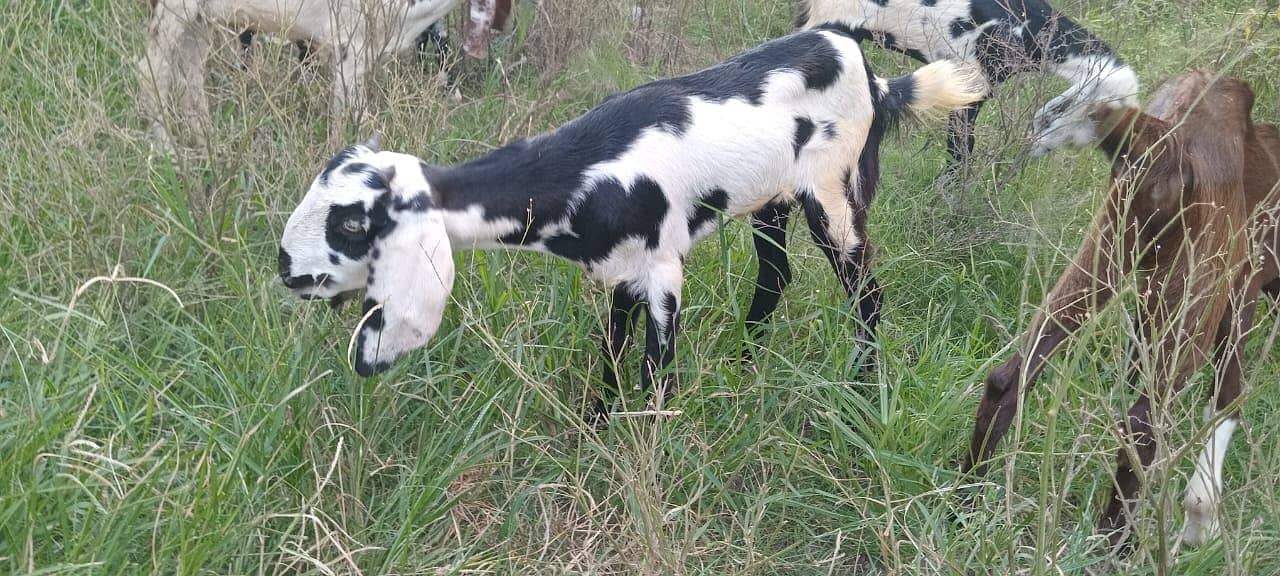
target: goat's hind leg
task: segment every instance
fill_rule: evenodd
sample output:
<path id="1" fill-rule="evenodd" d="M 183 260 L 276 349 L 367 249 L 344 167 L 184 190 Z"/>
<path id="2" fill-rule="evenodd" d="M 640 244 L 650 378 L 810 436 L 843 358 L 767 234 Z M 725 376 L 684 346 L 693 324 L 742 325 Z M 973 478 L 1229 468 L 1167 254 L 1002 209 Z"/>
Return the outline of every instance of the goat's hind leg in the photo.
<path id="1" fill-rule="evenodd" d="M 1223 463 L 1230 440 L 1239 423 L 1238 407 L 1234 405 L 1242 392 L 1242 355 L 1256 312 L 1258 286 L 1252 286 L 1241 301 L 1241 306 L 1231 306 L 1219 326 L 1215 352 L 1216 366 L 1214 387 L 1209 392 L 1210 405 L 1206 405 L 1205 414 L 1206 422 L 1218 420 L 1197 461 L 1193 476 L 1188 484 L 1183 503 L 1185 514 L 1182 541 L 1193 546 L 1202 544 L 1216 537 L 1219 531 L 1217 517 L 1223 489 Z"/>
<path id="2" fill-rule="evenodd" d="M 1139 497 L 1141 480 L 1139 469 L 1146 470 L 1154 460 L 1157 446 L 1152 419 L 1152 402 L 1160 406 L 1159 414 L 1166 414 L 1168 404 L 1195 371 L 1207 363 L 1216 343 L 1221 349 L 1222 326 L 1229 321 L 1228 292 L 1214 282 L 1221 276 L 1215 267 L 1203 263 L 1183 276 L 1158 275 L 1147 278 L 1142 317 L 1149 320 L 1153 346 L 1151 355 L 1152 377 L 1144 392 L 1130 409 L 1121 430 L 1122 445 L 1117 454 L 1114 488 L 1099 523 L 1099 531 L 1107 535 L 1113 546 L 1127 548 L 1131 537 L 1129 526 L 1135 504 Z M 1129 365 L 1130 377 L 1137 378 L 1136 365 Z"/>
<path id="3" fill-rule="evenodd" d="M 745 323 L 748 338 L 760 343 L 764 332 L 764 323 L 776 309 L 781 295 L 793 277 L 786 249 L 786 230 L 792 209 L 791 204 L 779 202 L 770 204 L 752 214 L 753 240 L 758 262 L 758 270 L 755 289 Z M 742 359 L 749 362 L 752 357 L 750 345 L 745 343 L 742 349 Z"/>
<path id="4" fill-rule="evenodd" d="M 800 196 L 813 239 L 827 258 L 840 282 L 850 302 L 854 305 L 858 315 L 856 338 L 864 353 L 858 371 L 864 375 L 873 370 L 876 360 L 875 335 L 880 317 L 883 294 L 871 270 L 871 244 L 866 232 L 866 207 L 855 204 L 857 195 L 852 190 L 846 191 L 850 184 L 846 181 L 843 186 L 830 186 L 813 191 L 801 191 Z"/>

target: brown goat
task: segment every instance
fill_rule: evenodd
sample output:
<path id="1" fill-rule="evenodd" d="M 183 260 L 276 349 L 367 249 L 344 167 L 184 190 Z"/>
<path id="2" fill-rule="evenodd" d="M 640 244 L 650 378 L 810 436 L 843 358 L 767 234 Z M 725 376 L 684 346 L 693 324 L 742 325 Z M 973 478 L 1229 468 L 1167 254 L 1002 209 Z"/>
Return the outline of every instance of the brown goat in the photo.
<path id="1" fill-rule="evenodd" d="M 1224 453 L 1238 421 L 1242 355 L 1260 291 L 1276 296 L 1280 291 L 1280 185 L 1280 134 L 1274 124 L 1254 124 L 1250 117 L 1255 95 L 1246 82 L 1196 70 L 1164 83 L 1145 112 L 1134 108 L 1097 108 L 1093 113 L 1101 148 L 1113 161 L 1110 190 L 1079 252 L 1038 310 L 1015 355 L 989 372 L 963 471 L 984 475 L 995 447 L 1016 415 L 1020 389 L 1027 394 L 1054 351 L 1113 296 L 1120 278 L 1134 271 L 1141 275 L 1137 332 L 1146 343 L 1130 361 L 1129 379 L 1136 383 L 1136 361 L 1147 351 L 1154 367 L 1153 385 L 1143 391 L 1120 428 L 1126 443 L 1118 453 L 1114 490 L 1098 525 L 1116 545 L 1127 541 L 1127 520 L 1140 489 L 1136 465 L 1149 466 L 1157 452 L 1150 413 L 1175 395 L 1194 372 L 1212 360 L 1216 372 L 1205 417 L 1216 426 L 1200 457 L 1184 501 L 1187 518 L 1182 541 L 1195 545 L 1215 536 Z"/>

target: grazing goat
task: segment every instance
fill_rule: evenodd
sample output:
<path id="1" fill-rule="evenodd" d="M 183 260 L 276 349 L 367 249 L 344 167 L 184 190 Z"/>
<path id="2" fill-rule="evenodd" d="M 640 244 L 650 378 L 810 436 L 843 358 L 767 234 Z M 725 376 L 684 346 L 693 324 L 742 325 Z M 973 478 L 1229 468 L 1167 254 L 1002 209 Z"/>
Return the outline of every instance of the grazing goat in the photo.
<path id="1" fill-rule="evenodd" d="M 512 247 L 546 252 L 574 262 L 613 291 L 604 348 L 609 357 L 602 376 L 610 392 L 618 385 L 614 367 L 632 323 L 632 309 L 643 308 L 648 317 L 642 379 L 645 389 L 657 381 L 663 400 L 672 392 L 670 374 L 661 374 L 673 358 L 683 278 L 683 259 L 697 241 L 713 233 L 720 218 L 749 214 L 782 227 L 776 216 L 796 201 L 804 207 L 812 233 L 859 312 L 859 339 L 868 341 L 879 316 L 881 291 L 870 274 L 866 216 L 878 179 L 878 149 L 883 132 L 899 115 L 947 112 L 981 98 L 985 87 L 976 68 L 942 61 L 891 81 L 875 77 L 865 64 L 857 42 L 846 28 L 835 26 L 784 36 L 697 73 L 653 82 L 608 98 L 592 110 L 552 132 L 520 140 L 474 160 L 454 166 L 428 166 L 413 156 L 379 151 L 376 145 L 350 146 L 328 162 L 288 221 L 281 241 L 280 272 L 286 286 L 303 298 L 330 298 L 366 287 L 366 319 L 359 331 L 355 369 L 364 376 L 385 370 L 398 355 L 427 343 L 437 329 L 454 273 L 450 249 Z M 791 272 L 784 266 L 775 269 L 762 260 L 749 322 L 759 323 L 774 308 Z M 764 252 L 784 250 L 768 236 L 755 242 Z"/>
<path id="2" fill-rule="evenodd" d="M 413 50 L 461 0 L 152 0 L 152 10 L 147 37 L 146 53 L 139 63 L 143 112 L 151 119 L 153 135 L 162 142 L 169 140 L 162 121 L 163 103 L 176 96 L 181 123 L 200 141 L 200 126 L 206 126 L 209 118 L 207 99 L 204 91 L 205 63 L 210 47 L 210 33 L 217 24 L 251 32 L 240 36 L 241 45 L 252 41 L 253 32 L 276 33 L 301 46 L 304 56 L 314 48 L 331 53 L 334 71 L 332 107 L 336 119 L 359 107 L 367 70 L 380 56 Z M 501 28 L 510 10 L 510 0 L 472 0 L 464 48 L 469 54 L 483 56 L 489 28 Z"/>
<path id="3" fill-rule="evenodd" d="M 470 0 L 464 35 L 465 40 L 464 51 L 472 58 L 483 58 L 487 55 L 488 41 L 488 31 L 502 31 L 505 27 L 512 9 L 513 0 Z M 448 61 L 452 51 L 448 43 L 448 32 L 444 20 L 438 20 L 421 33 L 416 42 L 419 55 L 426 52 L 428 45 L 434 48 L 438 65 L 444 67 Z M 295 40 L 294 44 L 299 62 L 305 63 L 312 58 L 316 50 L 309 40 Z M 256 33 L 252 28 L 241 32 L 238 37 L 242 52 L 247 55 L 251 48 Z"/>
<path id="4" fill-rule="evenodd" d="M 1092 104 L 1109 102 L 1137 106 L 1138 81 L 1133 69 L 1121 61 L 1103 42 L 1041 0 L 802 0 L 798 25 L 807 28 L 835 21 L 852 28 L 860 40 L 870 39 L 888 49 L 898 51 L 925 63 L 947 58 L 977 63 L 993 88 L 1019 72 L 1048 69 L 1071 82 L 1071 86 L 1036 112 L 1029 137 L 1035 157 L 1064 145 L 1086 146 L 1092 143 L 1092 126 L 1087 116 Z M 951 114 L 948 146 L 952 169 L 967 159 L 974 146 L 974 127 L 982 102 Z"/>
<path id="5" fill-rule="evenodd" d="M 1076 258 L 1055 285 L 1021 341 L 1019 351 L 988 374 L 964 470 L 983 475 L 995 446 L 1005 434 L 1016 414 L 1020 389 L 1025 396 L 1044 368 L 1049 355 L 1114 295 L 1115 287 L 1125 274 L 1142 272 L 1138 333 L 1148 344 L 1155 371 L 1153 383 L 1129 410 L 1123 436 L 1133 448 L 1119 451 L 1115 488 L 1099 524 L 1117 544 L 1126 541 L 1124 528 L 1139 490 L 1138 466 L 1148 467 L 1157 452 L 1152 429 L 1152 406 L 1163 407 L 1195 371 L 1212 359 L 1216 371 L 1206 416 L 1215 427 L 1186 493 L 1184 542 L 1198 543 L 1214 537 L 1224 454 L 1238 419 L 1242 355 L 1259 291 L 1280 294 L 1280 134 L 1274 124 L 1254 124 L 1250 117 L 1254 96 L 1247 82 L 1197 70 L 1163 84 L 1145 113 L 1135 108 L 1100 106 L 1094 113 L 1101 148 L 1113 159 L 1110 192 Z M 1136 380 L 1135 357 L 1129 367 L 1131 380 Z"/>

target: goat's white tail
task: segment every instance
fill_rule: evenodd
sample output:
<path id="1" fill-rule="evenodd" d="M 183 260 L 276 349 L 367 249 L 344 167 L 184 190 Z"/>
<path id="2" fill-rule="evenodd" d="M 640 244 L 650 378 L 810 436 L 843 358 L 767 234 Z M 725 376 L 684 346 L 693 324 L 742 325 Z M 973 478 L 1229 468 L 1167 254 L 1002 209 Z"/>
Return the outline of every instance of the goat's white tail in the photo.
<path id="1" fill-rule="evenodd" d="M 925 65 L 911 74 L 891 79 L 876 78 L 876 84 L 882 98 L 878 99 L 884 112 L 894 119 L 905 115 L 924 118 L 938 116 L 975 103 L 985 98 L 988 91 L 988 84 L 978 65 L 952 60 L 942 60 Z"/>

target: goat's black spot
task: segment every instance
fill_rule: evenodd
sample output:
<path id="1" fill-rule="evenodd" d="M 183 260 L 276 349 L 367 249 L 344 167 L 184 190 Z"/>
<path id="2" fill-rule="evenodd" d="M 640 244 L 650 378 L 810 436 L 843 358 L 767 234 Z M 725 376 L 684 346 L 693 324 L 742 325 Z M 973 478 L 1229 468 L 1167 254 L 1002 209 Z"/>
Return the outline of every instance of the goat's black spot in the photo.
<path id="1" fill-rule="evenodd" d="M 977 26 L 972 19 L 964 18 L 956 18 L 950 23 L 949 28 L 950 35 L 954 38 L 957 38 L 977 28 Z"/>
<path id="2" fill-rule="evenodd" d="M 364 353 L 367 341 L 371 334 L 376 338 L 380 338 L 384 322 L 382 308 L 369 313 L 378 303 L 371 299 L 366 299 L 362 308 L 362 319 L 365 314 L 369 314 L 360 330 L 357 340 L 356 367 L 357 374 L 364 377 L 368 377 L 384 371 L 390 368 L 390 362 L 383 362 L 371 363 L 365 358 Z"/>
<path id="3" fill-rule="evenodd" d="M 327 183 L 332 172 L 336 170 L 353 157 L 354 157 L 357 151 L 357 146 L 349 146 L 341 151 L 329 160 L 320 176 L 322 182 Z"/>
<path id="4" fill-rule="evenodd" d="M 882 7 L 887 6 L 888 2 L 888 0 L 872 0 L 875 4 Z"/>
<path id="5" fill-rule="evenodd" d="M 587 191 L 569 221 L 570 233 L 554 236 L 545 241 L 546 248 L 554 254 L 589 265 L 606 258 L 619 243 L 630 238 L 644 238 L 646 247 L 653 249 L 659 245 L 661 225 L 670 206 L 659 184 L 645 177 L 639 177 L 628 190 L 615 178 L 596 180 Z"/>
<path id="6" fill-rule="evenodd" d="M 902 113 L 908 110 L 910 105 L 916 98 L 915 76 L 905 75 L 887 80 L 887 87 L 882 91 L 873 81 L 871 90 L 873 97 L 873 103 L 877 101 L 877 97 L 885 110 L 898 111 Z M 893 114 L 889 114 L 891 122 L 897 118 Z"/>
<path id="7" fill-rule="evenodd" d="M 395 199 L 393 203 L 394 208 L 398 211 L 424 212 L 432 208 L 434 204 L 431 198 L 427 192 L 423 191 L 405 200 Z"/>
<path id="8" fill-rule="evenodd" d="M 797 161 L 802 149 L 809 141 L 812 137 L 815 131 L 815 125 L 811 119 L 804 117 L 795 117 L 795 121 L 796 125 L 793 140 L 794 154 Z"/>
<path id="9" fill-rule="evenodd" d="M 688 221 L 688 228 L 691 236 L 696 236 L 706 223 L 716 220 L 718 214 L 724 213 L 728 204 L 728 194 L 724 189 L 714 188 L 703 196 Z"/>
<path id="10" fill-rule="evenodd" d="M 879 33 L 879 42 L 885 49 L 898 50 L 899 48 L 895 35 L 887 31 Z"/>
<path id="11" fill-rule="evenodd" d="M 338 254 L 330 252 L 329 256 L 329 260 L 331 264 L 336 266 L 340 264 L 340 258 Z"/>
<path id="12" fill-rule="evenodd" d="M 829 121 L 823 121 L 822 126 L 824 135 L 829 139 L 835 139 L 837 135 L 837 130 L 835 122 Z"/>
<path id="13" fill-rule="evenodd" d="M 372 248 L 371 256 L 374 260 L 380 257 L 380 249 L 376 246 Z"/>
<path id="14" fill-rule="evenodd" d="M 911 49 L 909 48 L 901 50 L 904 54 L 913 59 L 923 63 L 929 63 L 930 61 L 923 53 L 916 49 Z"/>
<path id="15" fill-rule="evenodd" d="M 364 183 L 368 188 L 375 190 L 384 190 L 389 188 L 388 183 L 381 172 L 374 171 L 365 174 Z"/>
<path id="16" fill-rule="evenodd" d="M 374 168 L 369 164 L 362 162 L 352 162 L 342 167 L 341 173 L 349 175 L 369 171 L 374 171 Z"/>
<path id="17" fill-rule="evenodd" d="M 278 271 L 281 278 L 288 278 L 291 274 L 291 257 L 283 247 L 280 247 L 278 251 Z"/>
<path id="18" fill-rule="evenodd" d="M 937 0 L 921 0 L 921 4 L 926 7 L 932 7 L 936 5 Z"/>
<path id="19" fill-rule="evenodd" d="M 362 317 L 369 315 L 363 325 L 362 333 L 365 330 L 381 331 L 384 327 L 384 321 L 383 312 L 380 308 L 370 314 L 370 311 L 374 309 L 379 303 L 372 298 L 366 298 L 363 303 L 362 310 Z"/>
<path id="20" fill-rule="evenodd" d="M 340 229 L 343 223 L 348 219 L 364 217 L 368 216 L 361 201 L 350 204 L 330 206 L 326 219 L 325 235 L 327 244 L 331 250 L 353 260 L 358 260 L 366 255 L 370 247 L 370 240 L 367 233 L 364 237 L 352 237 L 342 233 Z M 370 231 L 374 228 L 371 222 Z"/>
<path id="21" fill-rule="evenodd" d="M 843 184 L 850 199 L 858 198 L 861 206 L 855 206 L 855 220 L 860 212 L 865 219 L 865 210 L 873 201 L 876 193 L 879 174 L 879 152 L 882 139 L 890 126 L 916 96 L 913 76 L 906 76 L 889 80 L 887 90 L 881 91 L 875 82 L 875 76 L 869 65 L 863 62 L 871 89 L 872 106 L 874 111 L 872 122 L 864 141 L 857 163 L 857 194 L 851 194 L 850 180 L 852 176 L 847 168 L 843 178 Z"/>

